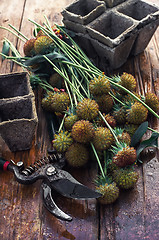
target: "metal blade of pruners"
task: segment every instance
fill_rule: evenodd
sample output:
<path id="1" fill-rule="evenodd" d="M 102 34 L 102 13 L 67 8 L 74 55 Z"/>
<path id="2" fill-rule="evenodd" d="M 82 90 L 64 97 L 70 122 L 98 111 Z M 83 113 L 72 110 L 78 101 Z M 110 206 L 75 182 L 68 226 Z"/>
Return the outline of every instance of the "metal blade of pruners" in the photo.
<path id="1" fill-rule="evenodd" d="M 43 179 L 42 188 L 44 204 L 47 209 L 53 214 L 57 217 L 64 220 L 70 221 L 72 218 L 59 209 L 55 203 L 52 194 L 53 190 L 58 192 L 59 193 L 63 196 L 70 198 L 78 199 L 82 199 L 97 198 L 101 196 L 101 194 L 85 186 L 79 182 L 70 174 L 68 172 L 58 168 L 58 167 L 51 163 L 46 164 L 42 166 L 32 174 L 27 176 L 23 174 L 23 171 L 15 164 L 9 162 L 1 158 L 0 161 L 0 169 L 4 170 L 8 170 L 14 173 L 16 179 L 19 183 L 24 184 L 31 184 L 35 182 L 39 179 Z"/>

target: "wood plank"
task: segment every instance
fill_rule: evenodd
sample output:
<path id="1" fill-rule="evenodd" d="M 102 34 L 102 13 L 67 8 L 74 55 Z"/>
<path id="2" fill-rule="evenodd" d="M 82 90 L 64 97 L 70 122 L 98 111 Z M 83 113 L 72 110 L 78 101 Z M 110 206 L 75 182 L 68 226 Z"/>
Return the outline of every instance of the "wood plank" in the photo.
<path id="1" fill-rule="evenodd" d="M 13 25 L 18 29 L 20 28 L 20 26 L 25 0 L 20 1 L 20 2 L 17 0 L 12 0 L 4 1 L 6 0 L 1 0 L 0 3 L 0 26 L 7 27 L 10 22 Z M 4 38 L 5 37 L 8 39 L 16 46 L 17 42 L 17 37 L 5 30 L 1 29 L 0 30 L 0 49 L 2 49 L 2 41 Z M 3 64 L 0 60 L 0 73 L 8 73 L 12 71 L 13 66 L 11 62 L 9 61 L 4 61 Z M 18 7 L 18 8 L 16 7 L 17 5 Z M 15 10 L 16 8 L 16 12 Z"/>

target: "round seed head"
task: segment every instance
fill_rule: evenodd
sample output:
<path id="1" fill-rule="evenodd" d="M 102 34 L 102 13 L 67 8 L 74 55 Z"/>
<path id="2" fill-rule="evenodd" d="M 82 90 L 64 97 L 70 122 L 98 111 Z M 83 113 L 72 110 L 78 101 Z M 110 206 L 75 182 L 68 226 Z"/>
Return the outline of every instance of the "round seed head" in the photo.
<path id="1" fill-rule="evenodd" d="M 74 123 L 78 121 L 78 119 L 77 115 L 74 115 L 72 114 L 68 116 L 64 119 L 64 126 L 66 129 L 67 130 L 71 130 L 74 124 Z"/>
<path id="2" fill-rule="evenodd" d="M 97 96 L 96 97 L 96 102 L 97 102 L 99 106 L 99 110 L 102 112 L 106 113 L 110 112 L 113 107 L 114 104 L 113 99 L 110 95 L 103 94 L 105 95 Z"/>
<path id="3" fill-rule="evenodd" d="M 130 74 L 124 72 L 120 78 L 119 84 L 128 89 L 129 91 L 134 92 L 136 88 L 136 79 Z M 123 90 L 121 89 L 119 90 L 122 94 L 126 94 L 127 93 Z"/>
<path id="4" fill-rule="evenodd" d="M 72 130 L 72 136 L 75 141 L 82 143 L 87 143 L 91 141 L 93 139 L 95 132 L 93 125 L 93 124 L 86 120 L 80 120 L 78 121 L 73 125 Z"/>
<path id="5" fill-rule="evenodd" d="M 93 143 L 96 149 L 99 150 L 105 150 L 109 148 L 110 148 L 110 147 L 114 142 L 114 138 L 111 132 L 108 128 L 104 127 L 97 127 L 95 131 L 95 135 L 93 141 Z"/>
<path id="6" fill-rule="evenodd" d="M 146 107 L 144 107 L 141 103 L 137 102 L 133 103 L 135 104 L 132 104 L 131 108 L 127 110 L 127 113 L 126 118 L 129 123 L 136 124 L 140 124 L 145 121 L 146 121 L 148 115 L 148 111 Z"/>
<path id="7" fill-rule="evenodd" d="M 73 140 L 71 136 L 71 133 L 66 132 L 68 131 L 63 132 L 65 131 L 61 131 L 59 134 L 55 134 L 54 136 L 54 140 L 52 141 L 53 145 L 53 146 L 57 152 L 65 152 L 68 148 L 73 142 Z"/>
<path id="8" fill-rule="evenodd" d="M 46 36 L 41 36 L 37 38 L 34 43 L 34 47 L 36 54 L 44 54 L 49 51 L 47 50 L 50 49 L 53 45 L 53 41 L 50 37 Z"/>
<path id="9" fill-rule="evenodd" d="M 151 93 L 147 93 L 145 97 L 145 103 L 156 112 L 158 112 L 159 110 L 159 101 L 156 95 L 157 94 Z"/>
<path id="10" fill-rule="evenodd" d="M 101 77 L 100 75 L 97 79 L 96 77 L 90 81 L 89 86 L 89 87 L 91 94 L 96 95 L 108 94 L 108 92 L 109 92 L 111 88 L 110 87 L 110 83 L 108 79 L 103 75 Z"/>
<path id="11" fill-rule="evenodd" d="M 82 101 L 78 103 L 77 108 L 77 112 L 76 110 L 77 116 L 81 119 L 88 120 L 90 121 L 94 119 L 98 116 L 99 107 L 95 100 L 92 100 L 88 98 L 83 99 Z"/>
<path id="12" fill-rule="evenodd" d="M 25 56 L 29 56 L 28 57 L 33 55 L 35 50 L 34 49 L 34 44 L 36 39 L 31 39 L 27 40 L 23 47 L 23 49 Z"/>
<path id="13" fill-rule="evenodd" d="M 121 169 L 117 170 L 115 170 L 113 174 L 114 181 L 115 181 L 119 188 L 125 189 L 129 189 L 134 187 L 139 177 L 138 173 L 134 171 L 127 170 Z"/>
<path id="14" fill-rule="evenodd" d="M 121 167 L 124 167 L 130 165 L 131 165 L 136 162 L 137 156 L 136 151 L 133 147 L 125 146 L 127 147 L 122 147 L 120 148 L 119 146 L 119 150 L 120 151 L 116 150 L 117 153 L 114 155 L 113 160 L 113 164 L 114 162 L 117 166 Z"/>
<path id="15" fill-rule="evenodd" d="M 116 184 L 115 182 L 114 182 L 110 184 L 106 183 L 105 185 L 101 185 L 98 187 L 96 187 L 96 190 L 100 192 L 103 196 L 99 198 L 98 197 L 98 201 L 102 204 L 110 204 L 116 201 L 119 196 L 119 189 Z"/>
<path id="16" fill-rule="evenodd" d="M 67 161 L 68 162 L 70 166 L 75 167 L 81 167 L 85 165 L 88 161 L 89 157 L 89 154 L 88 150 L 83 144 L 79 143 L 73 143 L 68 149 L 66 152 L 65 156 Z"/>

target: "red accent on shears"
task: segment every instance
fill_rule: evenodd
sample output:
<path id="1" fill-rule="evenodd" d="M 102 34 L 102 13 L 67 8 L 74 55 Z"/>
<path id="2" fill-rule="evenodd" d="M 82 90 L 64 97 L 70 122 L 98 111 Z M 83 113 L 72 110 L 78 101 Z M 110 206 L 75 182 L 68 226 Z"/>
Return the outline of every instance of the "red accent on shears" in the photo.
<path id="1" fill-rule="evenodd" d="M 8 166 L 10 163 L 11 162 L 6 161 L 3 166 L 3 170 L 6 171 Z"/>

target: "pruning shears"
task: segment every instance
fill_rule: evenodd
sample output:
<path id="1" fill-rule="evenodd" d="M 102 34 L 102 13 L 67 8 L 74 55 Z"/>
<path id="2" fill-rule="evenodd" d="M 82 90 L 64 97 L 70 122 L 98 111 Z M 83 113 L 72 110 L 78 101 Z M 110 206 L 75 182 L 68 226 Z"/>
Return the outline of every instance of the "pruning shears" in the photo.
<path id="1" fill-rule="evenodd" d="M 76 199 L 86 199 L 97 198 L 101 196 L 101 194 L 87 187 L 76 180 L 71 174 L 64 170 L 62 170 L 65 160 L 62 155 L 57 153 L 54 150 L 49 153 L 48 157 L 44 157 L 28 167 L 24 168 L 23 162 L 19 162 L 16 164 L 11 160 L 10 162 L 0 157 L 0 169 L 5 171 L 6 170 L 10 171 L 10 172 L 14 173 L 16 180 L 21 184 L 31 184 L 35 182 L 40 179 L 42 179 L 42 183 L 41 185 L 43 201 L 45 206 L 53 215 L 62 220 L 71 221 L 72 217 L 63 212 L 55 203 L 53 197 L 53 192 L 56 191 L 65 197 Z"/>

